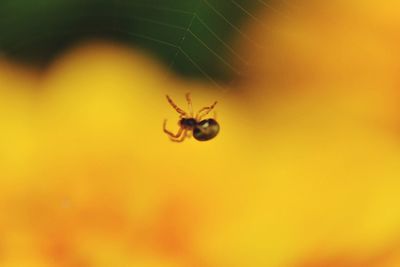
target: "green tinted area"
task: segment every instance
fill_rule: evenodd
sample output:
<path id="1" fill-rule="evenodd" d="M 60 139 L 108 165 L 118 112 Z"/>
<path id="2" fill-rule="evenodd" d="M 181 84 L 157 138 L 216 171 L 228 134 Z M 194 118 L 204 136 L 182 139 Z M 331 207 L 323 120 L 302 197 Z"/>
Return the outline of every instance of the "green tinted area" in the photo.
<path id="1" fill-rule="evenodd" d="M 237 73 L 230 63 L 235 54 L 231 46 L 232 40 L 240 34 L 239 28 L 245 20 L 251 18 L 245 11 L 253 12 L 260 7 L 260 1 L 236 0 L 103 0 L 92 1 L 72 0 L 1 0 L 0 5 L 0 49 L 3 54 L 22 61 L 39 65 L 44 65 L 70 45 L 89 38 L 98 38 L 116 40 L 147 50 L 180 74 L 187 76 L 205 78 L 209 75 L 212 79 L 221 80 L 228 79 Z"/>

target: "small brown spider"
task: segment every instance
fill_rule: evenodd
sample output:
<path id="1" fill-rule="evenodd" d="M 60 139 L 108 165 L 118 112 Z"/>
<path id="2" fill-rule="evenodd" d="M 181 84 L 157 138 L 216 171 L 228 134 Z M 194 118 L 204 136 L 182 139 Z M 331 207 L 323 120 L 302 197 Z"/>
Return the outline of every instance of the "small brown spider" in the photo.
<path id="1" fill-rule="evenodd" d="M 167 94 L 166 96 L 167 100 L 176 111 L 180 114 L 178 124 L 180 127 L 177 133 L 175 134 L 166 129 L 167 120 L 164 120 L 163 129 L 165 133 L 169 136 L 171 141 L 178 142 L 182 142 L 186 137 L 190 137 L 192 133 L 195 139 L 199 141 L 206 141 L 211 139 L 215 137 L 219 132 L 220 128 L 214 114 L 214 118 L 205 119 L 203 120 L 202 118 L 212 111 L 217 103 L 217 100 L 210 106 L 202 108 L 197 113 L 194 117 L 191 98 L 190 93 L 186 93 L 186 98 L 189 108 L 189 114 L 177 106 Z"/>

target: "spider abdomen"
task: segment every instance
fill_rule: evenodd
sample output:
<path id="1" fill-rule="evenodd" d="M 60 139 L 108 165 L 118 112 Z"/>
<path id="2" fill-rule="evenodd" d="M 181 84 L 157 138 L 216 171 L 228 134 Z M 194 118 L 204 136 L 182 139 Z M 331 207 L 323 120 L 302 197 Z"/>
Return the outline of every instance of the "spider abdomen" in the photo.
<path id="1" fill-rule="evenodd" d="M 209 140 L 213 138 L 219 133 L 220 127 L 217 121 L 213 119 L 207 119 L 201 121 L 197 123 L 196 127 L 194 127 L 193 132 L 193 136 L 196 140 L 201 141 L 205 141 Z"/>

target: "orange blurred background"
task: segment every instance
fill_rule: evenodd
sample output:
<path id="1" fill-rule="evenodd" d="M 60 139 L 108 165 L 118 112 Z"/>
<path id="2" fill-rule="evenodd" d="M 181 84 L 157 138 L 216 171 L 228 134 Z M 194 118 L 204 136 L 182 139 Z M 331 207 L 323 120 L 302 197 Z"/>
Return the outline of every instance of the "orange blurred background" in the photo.
<path id="1" fill-rule="evenodd" d="M 250 64 L 245 66 L 237 64 L 247 75 L 229 88 L 217 89 L 212 85 L 176 77 L 146 54 L 117 44 L 95 40 L 84 43 L 67 51 L 43 71 L 0 60 L 0 266 L 9 267 L 100 267 L 104 266 L 187 267 L 400 267 L 400 149 L 398 91 L 400 9 L 400 2 L 386 1 L 293 1 L 278 13 L 265 12 L 263 21 L 248 24 L 244 31 L 261 46 L 256 50 L 250 40 L 238 40 L 237 44 Z M 172 129 L 178 117 L 164 98 L 167 93 L 184 109 L 184 93 L 192 92 L 195 110 L 219 100 L 217 109 L 221 132 L 214 140 L 203 143 L 190 139 L 181 144 L 172 143 L 162 131 L 162 121 L 167 118 Z"/>

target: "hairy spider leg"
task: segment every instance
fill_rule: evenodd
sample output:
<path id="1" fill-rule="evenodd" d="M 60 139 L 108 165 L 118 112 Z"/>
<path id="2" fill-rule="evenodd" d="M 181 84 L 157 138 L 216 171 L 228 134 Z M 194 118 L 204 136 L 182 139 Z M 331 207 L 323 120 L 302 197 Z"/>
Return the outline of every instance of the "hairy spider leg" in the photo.
<path id="1" fill-rule="evenodd" d="M 187 130 L 184 130 L 182 133 L 181 137 L 179 138 L 170 138 L 171 141 L 176 142 L 183 142 L 187 136 Z"/>
<path id="2" fill-rule="evenodd" d="M 194 116 L 193 111 L 193 107 L 191 98 L 190 93 L 187 93 L 186 95 L 186 99 L 188 103 L 190 115 L 192 117 Z"/>
<path id="3" fill-rule="evenodd" d="M 171 106 L 180 114 L 181 114 L 181 117 L 187 117 L 187 113 L 176 105 L 171 98 L 167 95 L 166 96 L 166 97 Z"/>
<path id="4" fill-rule="evenodd" d="M 175 138 L 173 139 L 181 137 L 183 132 L 183 129 L 184 128 L 180 127 L 177 133 L 175 134 L 174 134 L 168 130 L 167 130 L 166 126 L 167 120 L 164 120 L 163 127 L 164 132 L 168 135 L 169 135 L 170 138 Z"/>
<path id="5" fill-rule="evenodd" d="M 198 121 L 199 120 L 200 120 L 210 112 L 212 111 L 218 102 L 216 100 L 211 106 L 205 107 L 199 110 L 196 117 Z M 203 112 L 204 112 L 204 114 L 200 114 Z"/>

